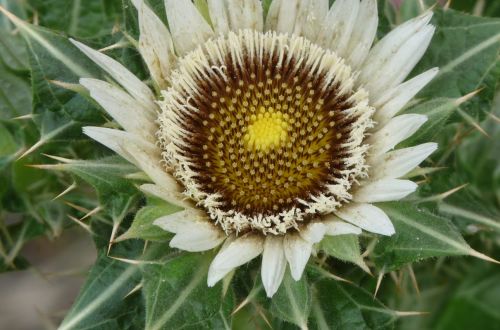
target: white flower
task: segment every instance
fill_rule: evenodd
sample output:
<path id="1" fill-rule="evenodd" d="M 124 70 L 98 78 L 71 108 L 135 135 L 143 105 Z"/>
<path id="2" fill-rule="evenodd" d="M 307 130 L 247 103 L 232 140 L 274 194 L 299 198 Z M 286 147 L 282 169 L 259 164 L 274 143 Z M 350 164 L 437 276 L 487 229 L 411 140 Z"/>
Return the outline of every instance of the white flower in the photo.
<path id="1" fill-rule="evenodd" d="M 434 68 L 405 82 L 407 76 L 423 55 L 434 33 L 429 13 L 406 22 L 373 45 L 378 23 L 376 0 L 337 0 L 330 9 L 327 0 L 274 0 L 264 21 L 261 2 L 257 0 L 208 0 L 209 20 L 205 19 L 190 0 L 165 0 L 169 29 L 142 0 L 134 0 L 138 10 L 140 31 L 139 50 L 149 70 L 155 89 L 162 92 L 158 95 L 115 60 L 78 42 L 72 41 L 118 84 L 84 78 L 79 81 L 124 130 L 86 127 L 83 132 L 142 169 L 153 182 L 140 187 L 144 192 L 183 207 L 183 211 L 155 220 L 156 225 L 175 234 L 169 245 L 188 251 L 204 251 L 222 246 L 209 268 L 208 285 L 212 286 L 235 268 L 262 254 L 262 282 L 269 297 L 278 290 L 288 263 L 293 278 L 299 280 L 316 243 L 326 235 L 360 234 L 361 229 L 383 235 L 394 235 L 394 228 L 388 216 L 372 203 L 399 200 L 415 191 L 417 184 L 402 178 L 437 149 L 436 143 L 429 143 L 398 150 L 393 148 L 417 131 L 428 118 L 415 114 L 396 115 L 438 72 Z"/>

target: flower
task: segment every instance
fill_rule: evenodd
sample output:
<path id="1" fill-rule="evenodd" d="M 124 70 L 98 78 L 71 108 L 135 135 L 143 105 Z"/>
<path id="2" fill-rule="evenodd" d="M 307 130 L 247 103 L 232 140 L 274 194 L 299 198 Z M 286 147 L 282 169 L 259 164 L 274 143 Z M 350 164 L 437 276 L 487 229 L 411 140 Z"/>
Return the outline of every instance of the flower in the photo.
<path id="1" fill-rule="evenodd" d="M 185 209 L 159 219 L 154 224 L 176 235 L 170 242 L 171 247 L 194 252 L 220 248 L 209 269 L 207 285 L 212 286 L 234 269 L 262 254 L 262 282 L 269 298 L 279 289 L 288 262 L 293 279 L 299 280 L 315 246 L 326 235 L 360 234 L 362 229 L 376 234 L 393 235 L 395 230 L 388 216 L 373 203 L 400 200 L 416 190 L 417 184 L 402 178 L 437 149 L 433 142 L 394 151 L 395 146 L 415 133 L 428 118 L 418 114 L 396 115 L 439 71 L 433 69 L 404 81 L 427 49 L 435 29 L 429 23 L 432 13 L 426 13 L 399 26 L 373 46 L 378 24 L 376 0 L 337 0 L 329 9 L 328 0 L 273 1 L 264 21 L 262 3 L 257 0 L 208 0 L 208 17 L 204 17 L 190 0 L 165 0 L 169 29 L 142 0 L 134 0 L 138 10 L 140 31 L 139 50 L 149 70 L 156 93 L 115 60 L 76 41 L 71 41 L 115 80 L 119 85 L 84 77 L 80 81 L 90 94 L 124 130 L 85 126 L 85 134 L 108 147 L 144 171 L 153 182 L 140 186 L 142 191 Z"/>

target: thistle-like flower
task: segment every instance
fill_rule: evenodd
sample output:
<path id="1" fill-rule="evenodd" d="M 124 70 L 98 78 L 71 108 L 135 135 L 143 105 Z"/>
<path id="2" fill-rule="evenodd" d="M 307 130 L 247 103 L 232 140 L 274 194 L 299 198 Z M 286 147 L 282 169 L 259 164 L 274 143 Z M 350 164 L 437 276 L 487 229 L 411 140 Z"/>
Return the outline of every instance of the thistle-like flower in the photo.
<path id="1" fill-rule="evenodd" d="M 190 0 L 165 0 L 169 29 L 142 0 L 135 0 L 140 26 L 139 50 L 149 70 L 154 91 L 115 60 L 78 42 L 73 43 L 112 77 L 117 84 L 83 77 L 80 82 L 124 130 L 84 127 L 85 134 L 108 147 L 144 171 L 153 182 L 141 186 L 142 191 L 185 209 L 155 221 L 155 225 L 175 234 L 169 245 L 192 253 L 220 248 L 209 269 L 207 285 L 212 286 L 233 270 L 262 254 L 261 280 L 270 298 L 279 288 L 288 264 L 293 278 L 299 281 L 311 254 L 325 235 L 360 234 L 362 229 L 376 234 L 393 235 L 394 228 L 388 216 L 373 203 L 400 200 L 416 190 L 417 184 L 402 178 L 432 153 L 438 147 L 433 143 L 393 150 L 399 143 L 412 135 L 428 118 L 417 114 L 396 115 L 438 72 L 432 69 L 404 82 L 427 48 L 434 32 L 430 12 L 402 24 L 373 46 L 378 24 L 377 0 L 338 0 L 329 8 L 329 0 L 274 0 L 265 19 L 261 2 L 257 0 L 208 0 L 208 17 L 204 17 Z"/>

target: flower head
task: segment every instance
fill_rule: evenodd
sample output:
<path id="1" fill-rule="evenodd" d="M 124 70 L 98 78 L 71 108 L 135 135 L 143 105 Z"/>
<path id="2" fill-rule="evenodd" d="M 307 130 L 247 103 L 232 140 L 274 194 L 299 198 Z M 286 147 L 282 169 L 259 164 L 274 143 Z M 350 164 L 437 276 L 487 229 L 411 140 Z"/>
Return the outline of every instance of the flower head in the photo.
<path id="1" fill-rule="evenodd" d="M 264 21 L 261 2 L 257 0 L 208 0 L 209 17 L 205 19 L 190 0 L 165 0 L 169 29 L 142 0 L 135 0 L 140 26 L 139 50 L 150 72 L 157 94 L 116 61 L 75 41 L 76 45 L 107 72 L 121 87 L 99 80 L 82 78 L 81 83 L 124 130 L 85 127 L 85 133 L 113 150 L 143 170 L 153 183 L 140 186 L 143 191 L 182 207 L 183 211 L 155 220 L 158 226 L 175 234 L 170 246 L 193 252 L 209 250 L 223 244 L 209 269 L 208 284 L 213 285 L 236 267 L 262 254 L 262 281 L 269 297 L 279 288 L 288 262 L 293 279 L 299 280 L 316 243 L 326 235 L 360 234 L 361 229 L 383 235 L 392 235 L 395 231 L 388 216 L 372 203 L 399 200 L 416 190 L 417 184 L 402 178 L 437 148 L 433 143 L 393 151 L 394 147 L 413 134 L 427 120 L 425 116 L 414 114 L 395 115 L 438 73 L 436 68 L 403 82 L 425 51 L 434 33 L 430 13 L 404 23 L 373 46 L 377 27 L 377 4 L 375 0 L 337 0 L 330 9 L 327 0 L 290 1 L 274 0 Z"/>

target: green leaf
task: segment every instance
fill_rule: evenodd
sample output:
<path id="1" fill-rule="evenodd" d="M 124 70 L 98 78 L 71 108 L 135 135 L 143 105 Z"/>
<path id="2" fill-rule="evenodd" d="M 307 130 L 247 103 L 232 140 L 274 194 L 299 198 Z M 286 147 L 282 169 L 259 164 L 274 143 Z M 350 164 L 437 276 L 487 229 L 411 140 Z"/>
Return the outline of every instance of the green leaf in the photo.
<path id="1" fill-rule="evenodd" d="M 135 167 L 118 156 L 114 156 L 97 160 L 88 161 L 82 160 L 73 160 L 63 159 L 63 163 L 52 165 L 42 165 L 40 168 L 56 170 L 69 172 L 79 177 L 94 187 L 102 199 L 106 199 L 108 197 L 118 193 L 133 194 L 136 190 L 130 180 L 125 178 L 126 175 L 131 174 L 137 171 Z"/>
<path id="2" fill-rule="evenodd" d="M 309 286 L 305 274 L 302 277 L 299 281 L 295 281 L 291 276 L 287 270 L 286 272 L 283 281 L 279 289 L 273 297 L 271 303 L 271 311 L 276 317 L 296 325 L 303 329 L 307 329 L 307 322 L 311 309 L 311 295 Z"/>
<path id="3" fill-rule="evenodd" d="M 212 288 L 207 287 L 207 275 L 210 258 L 206 255 L 196 254 L 184 254 L 169 260 L 162 264 L 144 266 L 144 287 L 143 291 L 146 308 L 146 318 L 145 329 L 152 330 L 167 329 L 171 330 L 180 329 L 213 329 L 214 323 L 220 323 L 223 297 L 221 283 Z"/>
<path id="4" fill-rule="evenodd" d="M 483 89 L 479 95 L 468 104 L 468 113 L 473 117 L 479 116 L 482 111 L 490 111 L 493 98 L 498 80 L 497 64 L 500 47 L 500 20 L 496 19 L 472 16 L 455 11 L 451 10 L 437 10 L 434 16 L 434 22 L 437 26 L 437 30 L 429 48 L 421 61 L 413 72 L 418 73 L 434 67 L 439 67 L 440 71 L 438 75 L 419 95 L 423 97 L 434 98 L 438 97 L 457 98 L 479 89 Z"/>
<path id="5" fill-rule="evenodd" d="M 443 98 L 438 98 L 417 105 L 406 110 L 405 113 L 413 113 L 425 115 L 428 117 L 427 122 L 413 135 L 408 139 L 401 143 L 398 147 L 408 147 L 435 140 L 439 133 L 442 131 L 453 112 L 458 106 L 458 102 L 455 100 Z"/>
<path id="6" fill-rule="evenodd" d="M 28 62 L 28 55 L 25 43 L 19 34 L 15 34 L 10 29 L 0 28 L 0 62 L 3 62 L 4 65 L 10 69 L 16 71 L 26 71 L 29 69 Z"/>
<path id="7" fill-rule="evenodd" d="M 12 135 L 7 129 L 5 126 L 0 123 L 0 158 L 11 155 L 12 154 L 16 152 L 18 148 L 18 146 L 14 139 Z"/>
<path id="8" fill-rule="evenodd" d="M 396 234 L 391 237 L 381 238 L 374 251 L 375 260 L 379 267 L 385 267 L 386 272 L 397 269 L 408 263 L 418 261 L 427 258 L 441 256 L 448 256 L 469 255 L 484 259 L 489 258 L 474 250 L 468 245 L 454 226 L 448 219 L 435 215 L 425 210 L 420 209 L 409 203 L 401 202 L 379 204 L 390 218 L 396 229 Z"/>
<path id="9" fill-rule="evenodd" d="M 32 105 L 30 87 L 28 81 L 10 71 L 0 62 L 0 118 L 5 120 L 9 119 L 30 113 Z"/>
<path id="10" fill-rule="evenodd" d="M 354 263 L 366 271 L 368 269 L 361 255 L 359 241 L 359 237 L 356 235 L 341 235 L 339 236 L 326 236 L 321 242 L 320 248 L 329 255 L 341 260 Z"/>
<path id="11" fill-rule="evenodd" d="M 118 240 L 123 240 L 136 238 L 145 240 L 158 241 L 164 241 L 169 239 L 172 235 L 152 223 L 159 218 L 176 212 L 182 210 L 182 209 L 164 202 L 159 201 L 146 206 L 138 211 L 128 231 L 118 238 Z"/>
<path id="12" fill-rule="evenodd" d="M 75 0 L 71 1 L 49 0 L 28 0 L 30 6 L 39 13 L 41 25 L 52 29 L 63 31 L 71 35 L 84 38 L 104 36 L 111 34 L 114 25 L 119 21 L 122 2 L 119 0 Z"/>
<path id="13" fill-rule="evenodd" d="M 362 288 L 327 279 L 324 279 L 314 284 L 314 301 L 312 309 L 311 325 L 309 329 L 329 330 L 372 329 L 393 329 L 393 323 L 397 320 L 398 316 L 396 312 L 389 309 Z"/>

